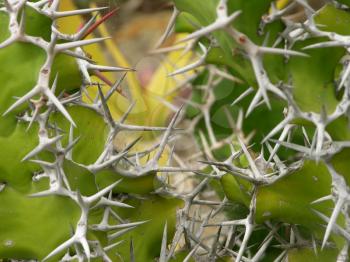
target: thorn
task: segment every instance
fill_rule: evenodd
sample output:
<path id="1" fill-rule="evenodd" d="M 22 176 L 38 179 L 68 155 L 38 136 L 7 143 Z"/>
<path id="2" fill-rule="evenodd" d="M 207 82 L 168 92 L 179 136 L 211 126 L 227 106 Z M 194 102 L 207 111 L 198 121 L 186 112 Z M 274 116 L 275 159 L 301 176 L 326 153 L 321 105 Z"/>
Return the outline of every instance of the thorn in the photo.
<path id="1" fill-rule="evenodd" d="M 159 145 L 159 146 L 158 150 L 153 159 L 156 163 L 160 159 L 163 152 L 168 141 L 168 139 L 179 116 L 182 109 L 184 105 L 182 105 L 177 112 L 176 112 L 168 126 L 168 127 L 163 135 L 163 136 Z"/>
<path id="2" fill-rule="evenodd" d="M 106 21 L 114 15 L 119 9 L 118 7 L 110 11 L 89 27 L 85 33 L 81 38 L 82 39 L 86 38 L 89 35 L 100 25 Z"/>
<path id="3" fill-rule="evenodd" d="M 54 256 L 64 251 L 70 247 L 70 246 L 74 244 L 75 240 L 74 235 L 73 237 L 69 239 L 60 245 L 50 253 L 42 260 L 43 262 L 48 260 Z"/>
<path id="4" fill-rule="evenodd" d="M 277 144 L 283 145 L 283 146 L 294 150 L 300 152 L 310 155 L 311 153 L 311 149 L 307 147 L 291 143 L 283 141 L 281 141 L 273 139 L 268 139 L 271 141 Z"/>
<path id="5" fill-rule="evenodd" d="M 119 124 L 123 124 L 126 120 L 129 115 L 134 107 L 136 103 L 136 101 L 133 101 L 129 106 L 125 112 L 123 114 L 119 121 Z"/>
<path id="6" fill-rule="evenodd" d="M 93 64 L 88 64 L 87 68 L 90 70 L 98 70 L 100 72 L 120 72 L 131 71 L 135 71 L 135 69 L 122 67 L 105 66 Z"/>
<path id="7" fill-rule="evenodd" d="M 89 29 L 94 23 L 96 20 L 98 16 L 98 14 L 95 14 L 95 15 L 91 17 L 88 21 L 88 22 L 83 25 L 80 26 L 77 33 L 76 34 L 76 40 L 81 40 L 85 38 L 88 34 L 86 34 Z"/>
<path id="8" fill-rule="evenodd" d="M 310 203 L 312 204 L 317 204 L 325 201 L 332 200 L 332 195 L 329 195 L 325 196 L 313 201 L 313 202 Z"/>
<path id="9" fill-rule="evenodd" d="M 111 234 L 107 236 L 109 241 L 113 240 L 123 235 L 136 228 L 137 227 L 131 227 L 124 229 L 117 232 Z"/>
<path id="10" fill-rule="evenodd" d="M 261 143 L 265 143 L 268 139 L 269 140 L 282 129 L 286 127 L 289 123 L 292 120 L 288 117 L 287 117 L 281 121 L 278 125 L 273 128 L 273 130 L 271 130 L 269 134 L 263 139 Z"/>
<path id="11" fill-rule="evenodd" d="M 68 49 L 80 47 L 87 45 L 93 44 L 105 41 L 105 40 L 110 39 L 110 37 L 107 37 L 103 38 L 97 38 L 84 40 L 80 40 L 72 42 L 57 44 L 55 47 L 55 51 L 57 52 L 61 52 Z"/>
<path id="12" fill-rule="evenodd" d="M 184 259 L 183 262 L 189 262 L 191 258 L 195 253 L 200 246 L 200 243 L 198 243 L 198 244 L 194 246 L 194 247 L 187 255 Z"/>
<path id="13" fill-rule="evenodd" d="M 341 235 L 342 236 L 348 241 L 350 241 L 350 234 L 336 223 L 334 223 L 333 226 L 332 230 L 337 234 Z M 319 216 L 322 220 L 328 223 L 329 223 L 330 219 L 326 216 L 320 212 L 314 209 L 311 209 L 315 214 Z"/>
<path id="14" fill-rule="evenodd" d="M 341 209 L 343 206 L 345 202 L 345 199 L 343 198 L 339 198 L 337 201 L 331 216 L 328 222 L 326 230 L 322 243 L 321 250 L 324 248 L 330 235 L 332 230 L 337 222 L 337 220 L 336 222 L 338 216 L 341 211 Z"/>
<path id="15" fill-rule="evenodd" d="M 260 104 L 261 106 L 261 101 L 260 101 L 262 94 L 261 96 L 261 91 L 259 88 L 255 95 L 246 112 L 245 116 L 246 118 L 252 113 L 254 109 L 258 107 Z"/>
<path id="16" fill-rule="evenodd" d="M 163 235 L 162 239 L 161 250 L 160 255 L 159 262 L 167 262 L 167 220 L 164 226 Z"/>
<path id="17" fill-rule="evenodd" d="M 97 70 L 93 70 L 95 71 L 90 72 L 106 84 L 111 87 L 113 86 L 113 83 L 106 77 L 100 72 Z M 124 93 L 122 89 L 117 89 L 117 92 L 123 96 L 123 97 L 128 98 Z"/>
<path id="18" fill-rule="evenodd" d="M 284 141 L 285 139 L 289 133 L 293 126 L 294 125 L 286 125 L 281 134 L 278 140 L 280 141 Z M 280 143 L 276 143 L 275 147 L 274 147 L 272 152 L 271 152 L 268 160 L 267 163 L 270 163 L 271 161 L 274 157 L 279 149 L 281 144 Z"/>
<path id="19" fill-rule="evenodd" d="M 84 62 L 95 63 L 95 61 L 91 59 L 90 58 L 85 56 L 84 54 L 80 54 L 74 51 L 68 50 L 63 50 L 65 51 L 61 51 L 61 53 L 72 57 L 77 58 L 84 61 Z"/>
<path id="20" fill-rule="evenodd" d="M 263 54 L 279 54 L 287 56 L 297 56 L 306 57 L 310 57 L 308 54 L 296 51 L 285 49 L 276 48 L 264 47 L 259 47 L 259 52 Z"/>
<path id="21" fill-rule="evenodd" d="M 66 154 L 66 158 L 69 160 L 72 160 L 72 151 L 74 150 L 72 150 L 74 146 L 78 141 L 80 137 L 79 137 L 75 139 L 74 138 L 74 132 L 73 127 L 74 126 L 70 125 L 69 134 L 69 144 L 65 150 Z M 72 146 L 69 146 L 70 145 Z"/>
<path id="22" fill-rule="evenodd" d="M 30 152 L 20 161 L 22 162 L 27 160 L 38 154 L 46 148 L 54 144 L 56 144 L 57 141 L 63 138 L 64 135 L 59 135 L 57 136 L 52 138 L 48 138 L 45 142 L 46 143 L 40 143 Z"/>
<path id="23" fill-rule="evenodd" d="M 97 200 L 103 196 L 110 191 L 120 183 L 124 179 L 119 179 L 119 180 L 106 187 L 95 194 L 86 198 L 86 202 L 90 204 Z"/>
<path id="24" fill-rule="evenodd" d="M 197 39 L 208 34 L 220 29 L 222 29 L 226 27 L 241 14 L 241 11 L 237 11 L 227 17 L 218 19 L 213 23 L 201 29 L 196 31 L 185 37 L 179 40 L 176 44 L 188 41 L 193 39 Z"/>
<path id="25" fill-rule="evenodd" d="M 256 165 L 254 160 L 252 158 L 247 148 L 241 139 L 240 139 L 238 135 L 237 138 L 246 157 L 253 172 L 254 178 L 261 178 L 262 176 L 262 175 Z"/>
<path id="26" fill-rule="evenodd" d="M 102 105 L 104 114 L 108 122 L 111 127 L 115 127 L 116 125 L 114 120 L 112 116 L 106 101 L 103 93 L 101 88 L 99 84 L 98 85 L 98 91 L 100 98 L 100 100 Z"/>
<path id="27" fill-rule="evenodd" d="M 258 91 L 247 111 L 247 115 L 250 114 L 252 110 L 256 107 L 261 96 L 262 96 L 268 108 L 271 110 L 271 107 L 268 95 L 267 96 L 268 86 L 271 85 L 271 84 L 266 75 L 266 73 L 263 67 L 262 62 L 261 60 L 256 58 L 257 57 L 253 57 L 249 60 L 251 60 L 251 64 L 252 64 L 256 79 L 258 83 Z"/>
<path id="28" fill-rule="evenodd" d="M 349 60 L 345 71 L 341 76 L 341 80 L 340 83 L 337 88 L 337 90 L 340 90 L 345 83 L 348 78 L 350 74 L 350 62 Z"/>
<path id="29" fill-rule="evenodd" d="M 125 72 L 120 79 L 115 82 L 108 91 L 105 97 L 105 100 L 108 101 L 112 95 L 113 95 L 115 91 L 117 91 L 121 93 L 123 91 L 120 88 L 121 83 L 122 83 L 126 76 L 128 74 Z"/>
<path id="30" fill-rule="evenodd" d="M 171 32 L 174 27 L 176 20 L 176 19 L 180 13 L 180 12 L 176 7 L 175 5 L 174 5 L 172 14 L 170 18 L 164 33 L 162 35 L 155 46 L 154 50 L 155 49 L 158 49 L 165 41 L 167 39 Z"/>
<path id="31" fill-rule="evenodd" d="M 75 128 L 76 126 L 76 125 L 66 109 L 65 108 L 61 103 L 51 91 L 50 89 L 46 88 L 42 91 L 55 106 L 64 116 Z"/>
<path id="32" fill-rule="evenodd" d="M 148 220 L 144 221 L 137 222 L 127 223 L 115 225 L 104 225 L 98 224 L 92 225 L 90 226 L 92 230 L 97 231 L 105 231 L 103 232 L 119 229 L 123 229 L 132 227 L 134 228 L 138 226 L 146 223 L 150 221 Z"/>
<path id="33" fill-rule="evenodd" d="M 105 206 L 110 206 L 124 208 L 134 208 L 134 207 L 125 203 L 108 199 L 104 197 L 102 197 L 98 203 L 93 207 L 93 209 L 98 207 Z"/>
<path id="34" fill-rule="evenodd" d="M 119 245 L 125 242 L 125 240 L 120 240 L 122 241 L 119 241 L 115 243 L 105 247 L 104 250 L 106 252 L 110 251 L 110 250 Z"/>
<path id="35" fill-rule="evenodd" d="M 54 95 L 55 94 L 57 86 L 58 77 L 59 73 L 57 72 L 54 79 L 51 89 L 51 91 Z"/>
<path id="36" fill-rule="evenodd" d="M 32 198 L 41 197 L 45 197 L 49 196 L 58 195 L 58 192 L 55 190 L 50 189 L 42 191 L 36 193 L 30 194 L 27 196 Z"/>
<path id="37" fill-rule="evenodd" d="M 254 91 L 254 88 L 252 87 L 250 87 L 246 90 L 231 103 L 231 106 L 234 106 L 235 105 L 243 99 Z"/>
<path id="38" fill-rule="evenodd" d="M 303 50 L 313 49 L 318 48 L 335 47 L 342 46 L 347 46 L 347 44 L 342 42 L 336 41 L 325 41 L 327 42 L 323 42 L 310 45 L 303 48 Z"/>
<path id="39" fill-rule="evenodd" d="M 130 262 L 135 262 L 135 261 L 134 246 L 132 237 L 130 237 Z"/>
<path id="40" fill-rule="evenodd" d="M 185 66 L 167 75 L 170 77 L 177 75 L 182 74 L 195 69 L 201 66 L 205 63 L 205 60 L 208 54 L 209 49 L 207 49 L 204 45 L 199 42 L 200 47 L 203 52 L 203 55 L 195 62 Z"/>
<path id="41" fill-rule="evenodd" d="M 6 115 L 14 109 L 22 104 L 33 97 L 34 96 L 38 94 L 41 90 L 40 88 L 36 86 L 32 89 L 26 94 L 20 98 L 7 109 L 3 114 L 4 117 Z"/>

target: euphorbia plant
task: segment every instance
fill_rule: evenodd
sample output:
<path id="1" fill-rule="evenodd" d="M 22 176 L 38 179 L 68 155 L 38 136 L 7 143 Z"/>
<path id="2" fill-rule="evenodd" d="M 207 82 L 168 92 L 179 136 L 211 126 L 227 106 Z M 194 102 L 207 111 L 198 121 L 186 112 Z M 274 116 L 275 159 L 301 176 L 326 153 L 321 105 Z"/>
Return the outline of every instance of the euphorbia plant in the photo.
<path id="1" fill-rule="evenodd" d="M 349 203 L 348 173 L 349 143 L 348 117 L 349 104 L 349 0 L 330 1 L 212 0 L 205 2 L 198 0 L 174 0 L 174 12 L 164 35 L 153 53 L 177 52 L 169 55 L 168 77 L 159 70 L 147 88 L 140 88 L 130 66 L 109 39 L 106 45 L 117 66 L 98 65 L 107 63 L 99 44 L 107 39 L 92 37 L 96 30 L 105 38 L 106 32 L 103 22 L 116 11 L 85 21 L 79 15 L 106 11 L 96 8 L 76 10 L 70 1 L 46 0 L 38 1 L 0 0 L 0 77 L 2 81 L 0 132 L 0 178 L 2 183 L 0 195 L 0 257 L 6 259 L 126 261 L 272 261 L 347 261 L 350 237 L 348 207 Z M 169 174 L 192 173 L 182 192 Z M 161 45 L 173 29 L 178 33 L 188 33 L 170 47 Z M 103 71 L 126 72 L 127 89 L 121 87 L 121 79 Z M 175 128 L 181 114 L 185 112 L 182 130 Z M 172 134 L 184 134 L 178 139 Z"/>
<path id="2" fill-rule="evenodd" d="M 348 1 L 271 1 L 219 0 L 210 2 L 174 0 L 179 23 L 178 30 L 190 32 L 181 42 L 189 45 L 205 45 L 201 63 L 194 63 L 189 69 L 194 69 L 206 61 L 206 69 L 193 84 L 188 114 L 194 121 L 194 131 L 203 149 L 201 162 L 203 171 L 197 173 L 203 179 L 203 183 L 211 184 L 222 197 L 221 208 L 228 204 L 226 221 L 215 221 L 216 211 L 209 213 L 199 232 L 205 227 L 217 228 L 216 234 L 211 235 L 215 242 L 209 242 L 203 237 L 189 242 L 189 255 L 199 259 L 202 252 L 207 252 L 209 258 L 214 260 L 232 256 L 234 261 L 282 261 L 346 261 L 348 256 L 349 231 L 348 206 L 348 168 L 344 161 L 348 157 L 349 137 L 348 123 L 349 99 L 348 30 L 346 25 L 350 19 Z"/>
<path id="3" fill-rule="evenodd" d="M 95 15 L 86 23 L 78 16 L 100 11 L 106 8 L 75 9 L 71 1 L 1 1 L 0 6 L 0 54 L 2 65 L 0 74 L 4 84 L 1 125 L 2 156 L 1 173 L 1 240 L 0 257 L 4 259 L 30 259 L 59 261 L 102 259 L 108 261 L 130 259 L 134 256 L 149 260 L 159 255 L 163 229 L 166 223 L 172 229 L 175 221 L 175 210 L 182 202 L 177 199 L 167 199 L 154 192 L 162 185 L 161 178 L 156 175 L 160 171 L 176 172 L 179 168 L 166 166 L 167 145 L 180 112 L 175 113 L 167 128 L 166 116 L 162 127 L 150 126 L 145 117 L 148 97 L 141 99 L 141 89 L 131 85 L 130 98 L 122 92 L 120 86 L 121 80 L 103 72 L 127 72 L 133 69 L 120 66 L 106 66 L 95 63 L 106 61 L 99 47 L 84 50 L 85 46 L 103 42 L 105 38 L 92 38 L 91 34 L 111 13 L 97 19 Z M 117 146 L 116 134 L 130 133 L 130 137 Z M 71 35 L 63 31 L 68 27 L 80 29 Z M 148 242 L 142 241 L 143 235 L 148 235 Z M 154 132 L 153 136 L 147 136 L 145 132 Z M 144 143 L 139 140 L 142 135 L 146 138 Z"/>

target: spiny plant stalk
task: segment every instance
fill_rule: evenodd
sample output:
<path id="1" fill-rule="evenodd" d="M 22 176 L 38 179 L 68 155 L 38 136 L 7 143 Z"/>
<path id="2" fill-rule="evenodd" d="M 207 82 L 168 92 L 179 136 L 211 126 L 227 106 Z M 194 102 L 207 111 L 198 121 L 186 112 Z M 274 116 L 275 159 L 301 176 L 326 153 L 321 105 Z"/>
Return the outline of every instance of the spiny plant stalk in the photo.
<path id="1" fill-rule="evenodd" d="M 181 108 L 173 116 L 168 126 L 161 127 L 132 124 L 128 119 L 137 105 L 131 97 L 128 101 L 121 90 L 121 83 L 127 73 L 135 69 L 124 67 L 100 65 L 94 60 L 94 53 L 90 57 L 84 50 L 84 46 L 102 43 L 106 38 L 88 38 L 95 29 L 117 11 L 111 11 L 97 21 L 97 13 L 107 9 L 103 7 L 61 11 L 59 0 L 30 1 L 22 0 L 0 0 L 0 60 L 2 64 L 0 72 L 4 93 L 1 104 L 1 162 L 0 258 L 6 260 L 71 261 L 135 261 L 150 261 L 159 256 L 164 223 L 174 228 L 175 210 L 181 204 L 181 200 L 176 198 L 167 199 L 155 192 L 164 183 L 157 172 L 185 172 L 189 169 L 168 165 L 162 165 L 160 160 L 167 148 L 178 121 Z M 146 147 L 139 151 L 133 149 L 140 142 L 141 136 L 116 149 L 115 138 L 120 132 L 133 133 L 152 132 L 160 138 L 151 148 Z M 76 33 L 70 34 L 60 31 L 60 19 L 90 14 L 93 16 Z M 110 99 L 117 95 L 126 100 L 129 106 L 117 120 L 109 110 Z M 126 72 L 123 76 L 115 81 L 107 91 L 102 83 L 91 80 L 92 73 L 104 79 L 103 72 Z M 93 86 L 97 86 L 98 93 L 90 104 L 83 99 Z M 172 236 L 173 228 L 168 234 Z"/>
<path id="2" fill-rule="evenodd" d="M 178 211 L 177 228 L 171 245 L 167 247 L 163 239 L 161 261 L 169 261 L 183 251 L 183 261 L 348 261 L 350 235 L 349 222 L 349 167 L 347 163 L 349 156 L 349 111 L 350 107 L 349 64 L 349 36 L 350 2 L 345 0 L 333 1 L 284 0 L 279 1 L 263 0 L 214 0 L 206 2 L 196 1 L 174 0 L 175 6 L 172 18 L 168 27 L 188 34 L 172 47 L 160 48 L 153 53 L 182 49 L 198 51 L 199 61 L 173 71 L 170 76 L 197 70 L 197 77 L 189 76 L 186 80 L 191 83 L 191 98 L 181 100 L 187 105 L 186 117 L 190 122 L 188 131 L 195 139 L 199 150 L 188 157 L 175 157 L 180 165 L 196 166 L 198 186 L 186 195 L 172 194 L 185 200 L 185 206 Z M 164 239 L 168 233 L 164 228 Z"/>

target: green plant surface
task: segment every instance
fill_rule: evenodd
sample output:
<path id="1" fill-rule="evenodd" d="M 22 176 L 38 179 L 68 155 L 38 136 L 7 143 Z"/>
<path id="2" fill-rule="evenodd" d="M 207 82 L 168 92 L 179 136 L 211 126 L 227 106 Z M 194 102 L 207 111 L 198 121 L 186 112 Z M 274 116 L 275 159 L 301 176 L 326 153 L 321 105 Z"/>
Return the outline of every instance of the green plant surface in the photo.
<path id="1" fill-rule="evenodd" d="M 221 183 L 226 196 L 230 201 L 237 202 L 245 205 L 249 207 L 250 198 L 249 193 L 248 195 L 250 184 L 245 181 L 240 181 L 234 177 L 230 174 L 225 174 L 221 179 L 220 181 Z"/>
<path id="2" fill-rule="evenodd" d="M 131 210 L 118 210 L 119 214 L 124 218 L 133 221 L 148 221 L 144 224 L 139 226 L 121 237 L 125 240 L 117 250 L 122 257 L 125 258 L 130 259 L 130 241 L 133 240 L 134 256 L 142 258 L 143 262 L 154 261 L 154 257 L 159 257 L 162 237 L 165 224 L 167 224 L 169 240 L 174 233 L 176 220 L 175 212 L 177 208 L 181 208 L 183 204 L 182 200 L 174 199 L 169 199 L 159 196 L 153 196 L 143 200 L 131 199 L 125 202 L 135 207 Z M 146 236 L 147 241 L 144 240 Z"/>
<path id="3" fill-rule="evenodd" d="M 0 137 L 0 145 L 2 149 L 0 152 L 1 162 L 2 162 L 0 176 L 0 180 L 5 183 L 12 187 L 13 189 L 22 193 L 28 193 L 31 188 L 32 177 L 34 173 L 40 170 L 39 166 L 37 164 L 26 162 L 22 162 L 23 157 L 25 157 L 33 148 L 37 143 L 38 139 L 36 134 L 38 129 L 36 126 L 27 132 L 25 132 L 26 126 L 22 123 L 18 123 L 15 127 L 15 129 L 10 136 L 6 137 Z"/>
<path id="4" fill-rule="evenodd" d="M 343 35 L 347 35 L 350 33 L 350 29 L 345 25 L 350 22 L 350 13 L 344 10 L 341 10 L 330 4 L 328 4 L 318 11 L 316 16 L 314 17 L 315 21 L 322 29 L 322 31 L 333 32 Z"/>
<path id="5" fill-rule="evenodd" d="M 293 262 L 324 262 L 335 261 L 337 257 L 337 250 L 335 249 L 331 249 L 317 250 L 317 254 L 315 254 L 314 250 L 305 248 L 301 249 L 293 249 L 289 251 L 288 252 L 288 261 Z"/>
<path id="6" fill-rule="evenodd" d="M 310 112 L 321 112 L 323 106 L 325 108 L 327 113 L 332 113 L 334 110 L 338 102 L 335 96 L 335 91 L 334 78 L 335 68 L 344 53 L 343 49 L 339 48 L 323 48 L 321 49 L 304 50 L 309 56 L 308 58 L 300 57 L 295 57 L 291 58 L 288 64 L 291 73 L 293 84 L 293 95 L 296 102 L 302 111 Z M 301 51 L 303 47 L 320 42 L 320 39 L 310 39 L 295 45 L 295 49 L 300 49 Z M 327 60 L 327 64 L 323 62 Z M 319 66 L 321 64 L 324 66 Z"/>
<path id="7" fill-rule="evenodd" d="M 10 36 L 9 32 L 7 28 L 8 28 L 9 18 L 7 14 L 3 12 L 0 12 L 0 41 L 2 42 Z"/>
<path id="8" fill-rule="evenodd" d="M 67 198 L 56 196 L 52 196 L 44 198 L 31 198 L 26 195 L 19 192 L 11 186 L 7 186 L 0 194 L 1 199 L 0 214 L 0 228 L 1 232 L 0 237 L 0 257 L 4 258 L 21 259 L 42 259 L 58 245 L 70 236 L 71 230 L 71 225 L 75 224 L 79 216 L 79 209 L 77 205 Z M 38 185 L 37 183 L 31 182 L 31 194 L 48 187 L 46 183 Z"/>
<path id="9" fill-rule="evenodd" d="M 100 114 L 91 109 L 79 106 L 72 106 L 67 109 L 72 118 L 75 120 L 77 127 L 73 129 L 73 139 L 78 139 L 77 143 L 74 147 L 72 153 L 72 159 L 76 162 L 85 165 L 93 164 L 101 154 L 104 148 L 106 139 L 108 134 L 108 129 L 107 125 L 103 119 Z M 63 145 L 67 145 L 70 131 L 71 125 L 65 117 L 61 114 L 57 113 L 52 116 L 52 122 L 57 124 L 65 133 L 65 137 L 63 140 Z"/>
<path id="10" fill-rule="evenodd" d="M 331 178 L 325 166 L 320 163 L 318 164 L 307 160 L 304 164 L 301 170 L 296 171 L 271 185 L 259 189 L 257 193 L 257 203 L 256 218 L 258 223 L 271 219 L 276 219 L 295 224 L 303 225 L 313 230 L 317 229 L 320 230 L 319 224 L 321 221 L 311 209 L 327 212 L 330 202 L 316 205 L 310 203 L 330 193 Z"/>

